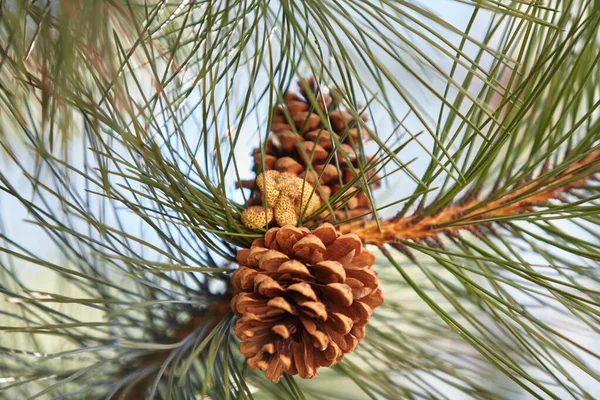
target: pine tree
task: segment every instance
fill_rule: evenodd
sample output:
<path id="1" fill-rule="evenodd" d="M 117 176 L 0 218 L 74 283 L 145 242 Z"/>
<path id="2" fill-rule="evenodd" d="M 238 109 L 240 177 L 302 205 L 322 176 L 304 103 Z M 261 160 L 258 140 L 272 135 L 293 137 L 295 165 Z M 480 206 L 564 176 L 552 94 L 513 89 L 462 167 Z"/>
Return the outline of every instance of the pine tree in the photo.
<path id="1" fill-rule="evenodd" d="M 593 0 L 504 1 L 500 0 L 420 2 L 413 0 L 276 2 L 21 0 L 0 2 L 0 190 L 0 397 L 10 399 L 311 399 L 600 398 L 600 192 L 600 2 Z M 466 16 L 466 25 L 452 21 L 458 15 Z"/>

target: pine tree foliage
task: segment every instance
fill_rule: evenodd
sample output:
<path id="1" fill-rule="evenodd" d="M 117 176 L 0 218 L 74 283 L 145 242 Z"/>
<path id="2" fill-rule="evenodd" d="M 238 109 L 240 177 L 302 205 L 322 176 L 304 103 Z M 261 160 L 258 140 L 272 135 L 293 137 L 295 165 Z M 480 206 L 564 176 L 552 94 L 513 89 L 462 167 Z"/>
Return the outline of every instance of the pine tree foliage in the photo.
<path id="1" fill-rule="evenodd" d="M 600 170 L 600 3 L 594 0 L 440 1 L 435 11 L 429 2 L 373 0 L 238 1 L 22 0 L 0 2 L 0 142 L 2 146 L 0 255 L 0 398 L 110 399 L 282 399 L 518 398 L 589 399 L 600 396 L 600 233 L 598 177 Z M 276 385 L 246 364 L 233 331 L 229 277 L 237 265 L 235 254 L 265 233 L 245 227 L 240 217 L 249 195 L 238 183 L 251 177 L 251 149 L 265 149 L 277 105 L 305 77 L 314 77 L 320 90 L 334 92 L 342 107 L 355 117 L 370 116 L 358 126 L 371 139 L 360 143 L 361 174 L 355 178 L 375 209 L 370 218 L 334 219 L 339 230 L 356 232 L 377 256 L 377 270 L 386 302 L 375 311 L 359 348 L 311 381 L 285 376 Z M 19 223 L 39 232 L 58 250 L 57 258 L 17 231 L 13 215 L 26 215 Z M 469 16 L 464 27 L 436 12 L 446 9 Z M 381 177 L 382 188 L 371 189 L 369 179 L 375 171 Z M 29 270 L 58 283 L 38 285 Z M 316 223 L 315 213 L 303 222 Z"/>

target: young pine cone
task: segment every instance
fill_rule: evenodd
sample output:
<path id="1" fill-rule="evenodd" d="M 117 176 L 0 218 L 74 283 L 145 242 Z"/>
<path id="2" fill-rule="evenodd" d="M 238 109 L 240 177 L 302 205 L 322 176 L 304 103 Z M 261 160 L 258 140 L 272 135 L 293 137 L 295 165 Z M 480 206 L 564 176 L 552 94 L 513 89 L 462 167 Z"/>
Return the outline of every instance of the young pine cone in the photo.
<path id="1" fill-rule="evenodd" d="M 264 165 L 266 169 L 294 174 L 316 187 L 316 191 L 324 202 L 339 192 L 340 200 L 331 205 L 336 209 L 341 205 L 340 201 L 347 201 L 345 207 L 338 210 L 335 215 L 342 220 L 370 213 L 371 206 L 367 196 L 361 190 L 357 181 L 351 188 L 343 187 L 353 181 L 361 172 L 358 161 L 359 147 L 359 132 L 363 140 L 368 140 L 369 137 L 353 115 L 340 109 L 329 95 L 318 93 L 315 80 L 300 81 L 300 91 L 302 96 L 291 93 L 286 93 L 284 104 L 276 108 L 272 126 L 273 132 L 268 139 L 265 152 Z M 254 158 L 254 171 L 263 170 L 263 161 L 260 149 L 255 149 L 253 154 Z M 316 110 L 317 107 L 327 113 L 332 132 L 327 130 Z M 311 95 L 315 99 L 315 104 L 310 101 Z"/>
<path id="2" fill-rule="evenodd" d="M 260 229 L 275 221 L 279 226 L 290 225 L 297 225 L 300 216 L 310 216 L 320 205 L 320 200 L 313 187 L 302 179 L 292 174 L 270 170 L 257 176 L 256 181 L 264 206 L 251 206 L 242 212 L 242 221 L 247 228 L 254 229 Z"/>
<path id="3" fill-rule="evenodd" d="M 376 273 L 370 270 L 375 261 L 374 255 L 364 248 L 360 239 L 354 234 L 343 235 L 327 222 L 314 230 L 289 226 L 267 230 L 264 238 L 255 240 L 250 249 L 239 250 L 237 257 L 240 266 L 231 277 L 234 294 L 232 309 L 239 318 L 233 331 L 241 341 L 240 352 L 247 357 L 250 368 L 266 369 L 266 377 L 276 383 L 283 373 L 308 378 L 316 376 L 318 367 L 329 367 L 340 361 L 346 353 L 353 351 L 365 334 L 365 328 L 374 308 L 382 304 L 383 298 Z"/>

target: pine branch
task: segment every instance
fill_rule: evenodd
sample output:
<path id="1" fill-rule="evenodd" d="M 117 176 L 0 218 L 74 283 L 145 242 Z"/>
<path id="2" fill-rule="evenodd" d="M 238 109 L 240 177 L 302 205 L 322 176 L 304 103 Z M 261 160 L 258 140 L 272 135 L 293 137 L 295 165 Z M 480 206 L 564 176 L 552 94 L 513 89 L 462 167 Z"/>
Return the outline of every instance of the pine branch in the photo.
<path id="1" fill-rule="evenodd" d="M 168 367 L 163 370 L 166 362 L 167 366 L 173 359 L 173 355 L 182 347 L 178 346 L 176 347 L 158 350 L 140 358 L 139 362 L 132 370 L 131 366 L 124 371 L 123 377 L 144 369 L 148 371 L 140 378 L 134 381 L 132 385 L 122 387 L 109 398 L 126 400 L 131 399 L 138 399 L 142 398 L 148 389 L 157 381 L 168 379 L 170 373 L 175 373 Z M 220 301 L 209 304 L 206 308 L 193 312 L 189 321 L 181 326 L 176 328 L 173 334 L 168 338 L 158 339 L 164 344 L 171 344 L 182 343 L 196 332 L 200 332 L 200 336 L 194 339 L 198 344 L 207 338 L 220 323 L 231 313 L 230 304 L 230 297 L 227 296 Z M 205 348 L 202 352 L 207 352 Z"/>
<path id="2" fill-rule="evenodd" d="M 0 170 L 0 202 L 0 293 L 12 301 L 0 313 L 0 332 L 5 332 L 0 350 L 0 396 L 12 398 L 252 398 L 255 391 L 260 398 L 453 398 L 459 392 L 478 399 L 518 397 L 522 390 L 537 398 L 592 398 L 587 380 L 600 381 L 594 365 L 600 357 L 592 342 L 598 331 L 598 195 L 573 199 L 596 188 L 589 184 L 598 166 L 598 124 L 599 8 L 592 0 L 536 2 L 454 2 L 472 15 L 466 28 L 430 11 L 418 1 L 192 2 L 102 2 L 21 0 L 0 5 L 0 142 L 14 167 Z M 323 370 L 321 378 L 297 382 L 289 376 L 276 385 L 246 366 L 233 336 L 228 304 L 210 290 L 213 279 L 233 270 L 219 267 L 221 259 L 233 260 L 238 247 L 245 247 L 262 234 L 244 226 L 239 216 L 243 208 L 233 195 L 233 183 L 246 179 L 248 146 L 260 145 L 262 157 L 267 156 L 269 130 L 287 121 L 293 133 L 303 133 L 305 123 L 271 112 L 296 76 L 316 76 L 323 89 L 337 87 L 344 108 L 310 107 L 323 122 L 346 110 L 372 139 L 368 144 L 347 135 L 343 118 L 326 157 L 338 168 L 356 163 L 327 184 L 337 189 L 318 213 L 304 216 L 308 225 L 339 210 L 342 230 L 361 233 L 368 244 L 415 240 L 422 256 L 410 262 L 392 251 L 379 252 L 377 270 L 387 301 L 377 310 L 362 344 L 336 367 Z M 34 241 L 14 234 L 15 201 L 54 242 L 64 260 L 57 261 Z M 399 204 L 407 211 L 442 181 L 439 198 L 427 208 L 425 200 L 412 216 L 365 223 L 345 221 Z M 380 182 L 393 187 L 406 176 L 418 186 L 403 199 L 376 198 L 370 191 L 371 172 L 385 176 Z M 33 264 L 61 280 L 74 296 L 28 281 L 18 262 Z M 51 150 L 70 132 L 83 133 L 83 159 Z M 481 232 L 497 222 L 527 220 L 529 224 L 509 224 L 494 240 Z M 549 170 L 539 167 L 564 147 L 572 150 L 567 160 Z M 316 174 L 314 194 L 323 189 L 320 181 L 329 171 L 307 168 L 303 186 Z M 325 122 L 320 134 L 306 132 L 307 139 L 320 141 L 337 128 Z M 455 236 L 452 250 L 434 249 L 443 234 Z M 553 224 L 557 217 L 588 235 L 583 236 Z M 316 147 L 299 149 L 302 157 L 326 155 Z M 503 184 L 482 193 L 493 174 Z M 99 312 L 97 319 L 79 311 L 84 306 Z M 58 339 L 58 346 L 46 347 L 46 334 Z M 21 177 L 31 184 L 31 193 L 18 185 Z M 317 92 L 303 99 L 318 106 Z M 470 231 L 478 235 L 477 241 L 458 233 Z M 430 163 L 421 171 L 415 156 Z M 475 188 L 456 201 L 464 187 Z M 367 145 L 377 153 L 369 162 Z M 591 340 L 569 333 L 589 333 Z M 350 190 L 360 187 L 363 200 Z M 22 137 L 29 148 L 15 145 Z"/>
<path id="3" fill-rule="evenodd" d="M 421 241 L 433 240 L 440 244 L 440 235 L 454 236 L 464 229 L 476 233 L 483 227 L 489 227 L 493 221 L 509 220 L 532 211 L 537 207 L 544 206 L 551 200 L 564 201 L 563 196 L 576 189 L 584 189 L 597 171 L 591 167 L 600 160 L 600 150 L 596 150 L 548 180 L 541 178 L 518 183 L 514 189 L 503 196 L 495 194 L 495 200 L 483 204 L 476 197 L 476 193 L 469 193 L 459 202 L 451 204 L 427 216 L 422 208 L 406 218 L 400 215 L 388 220 L 380 221 L 379 227 L 376 221 L 355 221 L 339 224 L 338 229 L 344 233 L 355 233 L 367 244 L 381 245 L 402 240 Z"/>

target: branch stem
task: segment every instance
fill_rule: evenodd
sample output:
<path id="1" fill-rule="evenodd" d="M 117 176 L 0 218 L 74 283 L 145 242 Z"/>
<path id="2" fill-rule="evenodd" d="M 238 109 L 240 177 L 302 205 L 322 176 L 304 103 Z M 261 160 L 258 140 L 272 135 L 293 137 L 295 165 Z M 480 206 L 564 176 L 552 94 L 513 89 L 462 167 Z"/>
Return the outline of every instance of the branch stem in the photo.
<path id="1" fill-rule="evenodd" d="M 355 221 L 339 224 L 338 229 L 343 233 L 355 233 L 362 239 L 363 243 L 377 245 L 407 240 L 416 241 L 424 241 L 428 239 L 439 241 L 440 235 L 444 234 L 452 236 L 463 230 L 477 232 L 480 228 L 491 224 L 490 220 L 509 220 L 532 211 L 537 207 L 545 206 L 553 199 L 562 200 L 562 196 L 568 194 L 575 189 L 584 189 L 597 171 L 593 167 L 600 159 L 600 150 L 596 150 L 564 170 L 548 178 L 543 175 L 537 179 L 524 182 L 518 184 L 502 196 L 494 194 L 495 199 L 490 201 L 482 202 L 473 196 L 465 196 L 469 200 L 451 204 L 429 215 L 425 215 L 421 209 L 407 217 L 396 217 L 391 219 L 380 221 L 380 229 L 375 221 Z"/>

